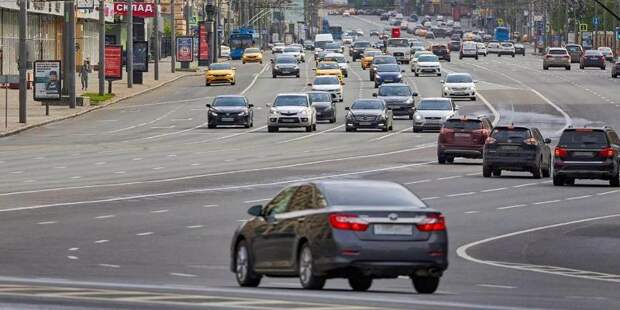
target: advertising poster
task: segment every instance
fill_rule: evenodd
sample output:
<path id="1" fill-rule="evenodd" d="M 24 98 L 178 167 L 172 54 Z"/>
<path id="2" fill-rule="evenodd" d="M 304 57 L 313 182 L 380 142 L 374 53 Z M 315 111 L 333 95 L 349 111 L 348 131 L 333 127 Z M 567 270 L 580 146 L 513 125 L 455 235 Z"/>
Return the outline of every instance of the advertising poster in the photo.
<path id="1" fill-rule="evenodd" d="M 198 53 L 198 60 L 201 61 L 208 61 L 209 59 L 209 48 L 208 41 L 209 43 L 206 24 L 205 22 L 201 22 L 199 26 L 199 30 Z"/>
<path id="2" fill-rule="evenodd" d="M 190 36 L 182 36 L 176 38 L 176 55 L 177 61 L 182 62 L 193 62 L 193 38 Z"/>
<path id="3" fill-rule="evenodd" d="M 118 45 L 106 45 L 104 53 L 105 61 L 104 75 L 106 80 L 118 80 L 122 79 L 122 46 Z"/>
<path id="4" fill-rule="evenodd" d="M 61 61 L 55 60 L 48 61 L 34 61 L 34 87 L 33 96 L 35 101 L 50 100 L 61 100 L 61 90 L 62 88 L 61 83 L 62 79 L 61 74 Z"/>
<path id="5" fill-rule="evenodd" d="M 133 61 L 133 68 L 134 72 L 148 72 L 148 41 L 134 41 L 133 46 L 133 52 L 134 56 Z"/>

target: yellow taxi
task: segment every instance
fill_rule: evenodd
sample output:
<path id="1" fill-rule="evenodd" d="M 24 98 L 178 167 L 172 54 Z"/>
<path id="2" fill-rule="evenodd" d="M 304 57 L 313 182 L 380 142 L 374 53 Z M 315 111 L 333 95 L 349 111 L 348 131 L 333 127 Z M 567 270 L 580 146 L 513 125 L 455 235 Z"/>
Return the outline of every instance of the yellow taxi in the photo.
<path id="1" fill-rule="evenodd" d="M 244 64 L 250 62 L 258 62 L 262 64 L 263 62 L 263 55 L 260 49 L 256 48 L 246 48 L 243 53 L 242 59 L 242 63 Z"/>
<path id="2" fill-rule="evenodd" d="M 328 75 L 337 76 L 338 78 L 341 82 L 344 80 L 344 76 L 340 67 L 338 63 L 333 61 L 322 61 L 324 62 L 319 62 L 316 69 L 312 69 L 316 71 L 315 72 L 316 76 L 326 76 Z"/>
<path id="3" fill-rule="evenodd" d="M 380 50 L 368 49 L 364 52 L 364 53 L 361 60 L 361 66 L 363 70 L 365 70 L 370 67 L 374 58 L 374 56 L 382 55 L 383 54 Z"/>
<path id="4" fill-rule="evenodd" d="M 214 63 L 209 66 L 205 72 L 205 85 L 209 86 L 214 83 L 229 83 L 232 85 L 236 85 L 236 69 L 229 63 Z"/>

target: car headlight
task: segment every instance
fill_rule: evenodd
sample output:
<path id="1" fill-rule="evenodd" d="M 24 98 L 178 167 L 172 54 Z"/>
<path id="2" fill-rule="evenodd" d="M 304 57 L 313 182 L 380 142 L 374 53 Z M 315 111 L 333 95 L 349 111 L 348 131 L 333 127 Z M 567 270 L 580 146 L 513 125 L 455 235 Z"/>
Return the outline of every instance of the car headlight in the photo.
<path id="1" fill-rule="evenodd" d="M 415 114 L 414 116 L 415 120 L 420 121 L 424 118 L 419 114 Z"/>
<path id="2" fill-rule="evenodd" d="M 444 89 L 444 91 L 450 91 L 450 88 L 447 86 L 445 86 Z"/>
<path id="3" fill-rule="evenodd" d="M 246 111 L 242 111 L 237 115 L 242 116 L 247 116 L 248 114 L 248 112 Z"/>
<path id="4" fill-rule="evenodd" d="M 280 66 L 276 65 L 274 68 L 277 70 L 281 69 L 280 68 Z"/>
<path id="5" fill-rule="evenodd" d="M 298 114 L 300 115 L 298 116 L 304 117 L 308 115 L 307 111 L 305 110 L 300 111 Z"/>
<path id="6" fill-rule="evenodd" d="M 397 77 L 397 79 L 402 79 L 402 75 L 400 73 Z"/>
<path id="7" fill-rule="evenodd" d="M 279 111 L 277 109 L 273 109 L 273 107 L 270 111 L 270 115 L 271 114 L 275 116 L 279 115 Z"/>
<path id="8" fill-rule="evenodd" d="M 353 114 L 349 112 L 350 113 L 347 113 L 345 117 L 347 117 L 345 118 L 349 120 L 353 119 Z"/>
<path id="9" fill-rule="evenodd" d="M 294 66 L 294 70 L 299 70 L 299 66 Z"/>
<path id="10" fill-rule="evenodd" d="M 409 97 L 411 98 L 408 98 L 405 102 L 405 103 L 410 105 L 413 104 L 414 101 L 413 98 Z"/>
<path id="11" fill-rule="evenodd" d="M 218 114 L 216 112 L 212 111 L 210 111 L 210 115 L 213 116 L 217 116 Z"/>

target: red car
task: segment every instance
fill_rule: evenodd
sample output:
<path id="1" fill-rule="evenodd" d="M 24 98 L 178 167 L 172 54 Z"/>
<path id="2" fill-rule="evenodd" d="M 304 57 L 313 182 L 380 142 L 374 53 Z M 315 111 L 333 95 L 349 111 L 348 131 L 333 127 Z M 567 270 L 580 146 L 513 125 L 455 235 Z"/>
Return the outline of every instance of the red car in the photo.
<path id="1" fill-rule="evenodd" d="M 447 119 L 440 131 L 438 138 L 437 154 L 439 164 L 452 163 L 455 157 L 472 158 L 483 158 L 483 150 L 485 142 L 493 128 L 492 122 L 486 116 L 476 117 L 467 117 L 463 117 Z"/>

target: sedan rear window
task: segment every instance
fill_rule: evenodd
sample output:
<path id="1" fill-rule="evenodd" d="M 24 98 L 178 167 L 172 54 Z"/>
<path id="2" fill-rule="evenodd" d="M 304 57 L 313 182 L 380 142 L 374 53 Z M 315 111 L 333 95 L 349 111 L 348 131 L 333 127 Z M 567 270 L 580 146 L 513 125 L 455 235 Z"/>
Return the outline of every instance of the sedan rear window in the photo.
<path id="1" fill-rule="evenodd" d="M 491 136 L 497 140 L 497 142 L 509 142 L 507 143 L 516 142 L 520 142 L 530 138 L 531 136 L 530 130 L 526 128 L 495 128 L 492 133 Z"/>
<path id="2" fill-rule="evenodd" d="M 384 109 L 384 105 L 383 101 L 377 100 L 356 100 L 352 105 L 351 109 L 362 110 L 380 110 Z"/>
<path id="3" fill-rule="evenodd" d="M 328 93 L 310 93 L 309 95 L 311 103 L 312 102 L 331 102 L 331 95 Z"/>
<path id="4" fill-rule="evenodd" d="M 419 105 L 417 109 L 418 110 L 452 110 L 453 107 L 451 102 L 448 100 L 422 100 Z"/>
<path id="5" fill-rule="evenodd" d="M 586 130 L 583 131 L 579 130 L 566 130 L 562 135 L 558 144 L 560 146 L 572 148 L 599 148 L 604 147 L 608 145 L 607 137 L 604 131 Z"/>
<path id="6" fill-rule="evenodd" d="M 371 183 L 366 186 L 358 184 L 353 185 L 345 184 L 339 184 L 335 186 L 326 187 L 324 191 L 326 198 L 330 205 L 335 206 L 366 207 L 382 207 L 387 206 L 408 207 L 417 208 L 425 206 L 419 199 L 408 190 L 400 185 L 384 186 L 377 188 Z"/>
<path id="7" fill-rule="evenodd" d="M 566 54 L 567 53 L 566 50 L 560 49 L 551 49 L 553 50 L 549 50 L 549 54 L 562 55 Z"/>
<path id="8" fill-rule="evenodd" d="M 472 130 L 481 129 L 482 127 L 482 123 L 480 120 L 470 119 L 463 120 L 459 119 L 449 119 L 444 123 L 444 127 L 450 129 L 468 129 Z"/>
<path id="9" fill-rule="evenodd" d="M 373 59 L 373 63 L 376 64 L 396 64 L 397 62 L 395 58 L 393 57 L 376 57 Z"/>

